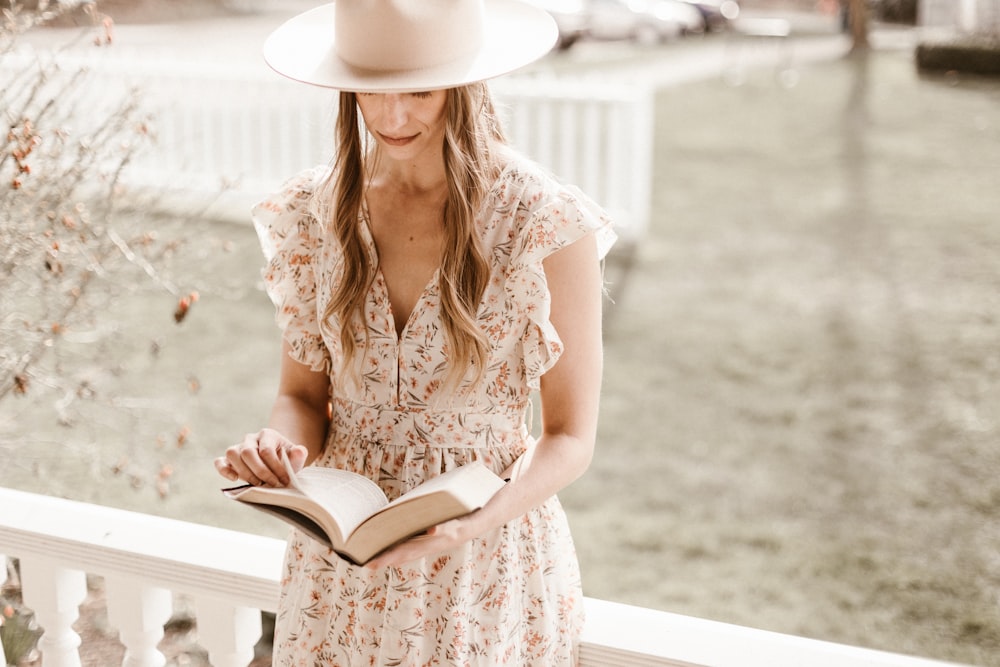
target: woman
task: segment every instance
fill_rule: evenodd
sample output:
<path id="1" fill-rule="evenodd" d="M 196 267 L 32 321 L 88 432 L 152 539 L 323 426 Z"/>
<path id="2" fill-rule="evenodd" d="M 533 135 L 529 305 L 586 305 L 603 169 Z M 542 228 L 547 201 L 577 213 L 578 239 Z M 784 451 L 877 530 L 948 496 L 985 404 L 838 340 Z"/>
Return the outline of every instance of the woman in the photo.
<path id="1" fill-rule="evenodd" d="M 483 509 L 442 524 L 385 552 L 362 567 L 354 566 L 303 534 L 293 531 L 286 555 L 275 635 L 274 665 L 573 665 L 583 617 L 579 572 L 564 513 L 554 495 L 586 470 L 594 447 L 602 362 L 600 261 L 615 237 L 603 212 L 577 190 L 561 185 L 505 145 L 485 80 L 526 64 L 550 50 L 556 36 L 550 17 L 527 5 L 505 1 L 342 0 L 292 19 L 270 37 L 264 51 L 270 66 L 291 78 L 341 90 L 335 163 L 300 174 L 255 208 L 254 217 L 270 264 L 263 275 L 284 333 L 279 391 L 267 427 L 228 449 L 215 465 L 226 479 L 269 485 L 287 484 L 279 451 L 298 469 L 307 464 L 347 469 L 370 476 L 393 498 L 443 471 L 478 459 L 509 481 Z M 532 391 L 539 391 L 542 424 L 536 439 L 525 425 Z"/>

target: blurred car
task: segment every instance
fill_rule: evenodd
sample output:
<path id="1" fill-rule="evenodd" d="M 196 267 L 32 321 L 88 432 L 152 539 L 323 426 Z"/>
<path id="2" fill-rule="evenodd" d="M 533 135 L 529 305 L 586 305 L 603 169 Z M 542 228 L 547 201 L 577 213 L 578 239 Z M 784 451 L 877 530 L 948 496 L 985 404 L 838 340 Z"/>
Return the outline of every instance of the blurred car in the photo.
<path id="1" fill-rule="evenodd" d="M 586 7 L 589 17 L 588 37 L 600 40 L 631 40 L 646 44 L 673 39 L 688 33 L 704 31 L 705 23 L 699 11 L 688 4 L 677 0 L 588 0 Z"/>
<path id="2" fill-rule="evenodd" d="M 704 31 L 706 27 L 703 17 L 697 7 L 693 7 L 687 2 L 679 0 L 628 0 L 627 5 L 634 11 L 660 22 L 673 22 L 679 26 L 682 34 L 699 33 Z"/>
<path id="3" fill-rule="evenodd" d="M 694 34 L 704 32 L 706 27 L 705 20 L 696 7 L 692 8 L 689 3 L 678 0 L 630 0 L 629 4 L 634 11 L 641 11 L 652 15 L 664 20 L 672 20 L 679 24 L 683 34 Z"/>
<path id="4" fill-rule="evenodd" d="M 737 0 L 678 0 L 696 9 L 702 17 L 706 31 L 720 31 L 729 27 L 730 23 L 739 17 L 740 7 Z"/>
<path id="5" fill-rule="evenodd" d="M 558 28 L 557 49 L 564 50 L 570 47 L 580 39 L 588 34 L 589 26 L 589 14 L 584 0 L 534 0 L 535 5 L 547 11 L 553 18 Z"/>

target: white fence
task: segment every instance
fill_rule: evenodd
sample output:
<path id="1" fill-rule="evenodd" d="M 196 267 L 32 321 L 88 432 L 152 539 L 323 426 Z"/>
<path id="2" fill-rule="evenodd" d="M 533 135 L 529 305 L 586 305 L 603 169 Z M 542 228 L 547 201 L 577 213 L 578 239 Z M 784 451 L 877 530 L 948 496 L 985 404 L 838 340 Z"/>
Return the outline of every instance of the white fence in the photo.
<path id="1" fill-rule="evenodd" d="M 81 667 L 80 638 L 73 627 L 86 594 L 86 574 L 104 578 L 109 620 L 125 649 L 125 667 L 160 667 L 166 662 L 158 647 L 172 611 L 173 595 L 182 594 L 194 603 L 199 641 L 215 667 L 245 667 L 251 660 L 262 631 L 261 612 L 275 610 L 283 544 L 278 540 L 116 509 L 0 488 L 0 553 L 18 559 L 23 597 L 45 631 L 39 643 L 44 667 Z M 581 647 L 580 667 L 944 667 L 944 663 L 752 629 L 587 598 L 587 622 Z"/>
<path id="2" fill-rule="evenodd" d="M 965 33 L 975 33 L 996 35 L 1000 34 L 1000 0 L 919 0 L 919 22 L 922 27 L 931 29 L 940 28 L 952 29 L 956 28 Z"/>
<path id="3" fill-rule="evenodd" d="M 200 62 L 186 62 L 111 49 L 84 52 L 74 51 L 56 55 L 21 52 L 0 57 L 0 82 L 41 63 L 55 63 L 65 76 L 84 68 L 90 78 L 82 91 L 77 91 L 76 108 L 99 112 L 133 88 L 139 91 L 143 108 L 151 113 L 150 129 L 155 145 L 135 158 L 123 175 L 130 185 L 210 196 L 226 187 L 229 199 L 242 203 L 276 189 L 284 179 L 305 168 L 330 162 L 336 98 L 332 91 L 291 83 L 259 66 L 245 69 Z M 653 94 L 649 86 L 603 82 L 507 77 L 494 82 L 493 87 L 511 142 L 567 182 L 575 183 L 609 211 L 626 243 L 643 236 L 649 223 L 652 175 Z"/>

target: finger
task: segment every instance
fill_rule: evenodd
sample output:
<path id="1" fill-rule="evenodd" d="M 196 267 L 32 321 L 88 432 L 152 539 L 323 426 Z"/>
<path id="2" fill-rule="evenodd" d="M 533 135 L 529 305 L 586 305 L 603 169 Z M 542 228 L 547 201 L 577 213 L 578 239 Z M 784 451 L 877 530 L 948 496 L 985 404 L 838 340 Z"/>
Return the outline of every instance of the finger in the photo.
<path id="1" fill-rule="evenodd" d="M 279 480 L 262 459 L 259 450 L 261 433 L 256 434 L 248 434 L 241 443 L 228 448 L 226 452 L 226 459 L 228 463 L 237 473 L 241 479 L 253 485 L 278 485 Z"/>
<path id="2" fill-rule="evenodd" d="M 275 475 L 279 480 L 282 486 L 287 486 L 290 482 L 285 460 L 287 457 L 287 465 L 294 471 L 298 471 L 303 467 L 308 456 L 308 449 L 303 446 L 294 444 L 275 431 L 266 428 L 261 435 L 260 444 L 258 448 L 261 459 Z"/>
<path id="3" fill-rule="evenodd" d="M 255 434 L 248 435 L 242 444 L 237 446 L 240 461 L 246 466 L 246 474 L 254 476 L 247 480 L 252 483 L 273 486 L 287 486 L 290 481 L 283 455 L 288 457 L 293 470 L 301 469 L 308 456 L 308 449 L 303 446 L 294 444 L 277 431 L 266 428 Z"/>
<path id="4" fill-rule="evenodd" d="M 294 445 L 286 450 L 289 462 L 292 470 L 297 472 L 303 468 L 308 457 L 308 450 L 305 446 L 299 445 Z"/>
<path id="5" fill-rule="evenodd" d="M 429 555 L 439 552 L 441 548 L 430 541 L 430 536 L 421 534 L 411 538 L 400 544 L 385 551 L 366 563 L 362 566 L 371 569 L 380 569 L 385 567 L 394 566 L 398 567 Z"/>
<path id="6" fill-rule="evenodd" d="M 256 486 L 262 486 L 264 483 L 262 479 L 251 470 L 248 466 L 238 460 L 236 461 L 226 461 L 229 468 L 233 470 L 237 479 L 249 484 Z"/>
<path id="7" fill-rule="evenodd" d="M 227 449 L 221 460 L 217 459 L 215 464 L 218 471 L 225 477 L 234 481 L 239 480 L 251 483 L 252 474 L 241 458 L 238 446 L 233 446 Z"/>
<path id="8" fill-rule="evenodd" d="M 224 457 L 219 457 L 213 460 L 214 466 L 219 474 L 228 480 L 234 482 L 239 480 L 239 475 L 228 463 Z"/>
<path id="9" fill-rule="evenodd" d="M 262 469 L 259 476 L 270 484 L 278 486 L 286 486 L 289 481 L 280 453 L 284 444 L 281 440 L 277 441 L 273 438 L 261 439 L 256 451 L 257 456 L 261 463 Z"/>

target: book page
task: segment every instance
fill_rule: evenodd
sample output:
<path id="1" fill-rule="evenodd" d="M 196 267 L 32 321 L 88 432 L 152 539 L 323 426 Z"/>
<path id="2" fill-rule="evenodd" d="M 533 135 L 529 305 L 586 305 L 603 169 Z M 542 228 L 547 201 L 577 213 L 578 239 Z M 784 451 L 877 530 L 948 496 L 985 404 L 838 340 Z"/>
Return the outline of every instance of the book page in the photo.
<path id="1" fill-rule="evenodd" d="M 442 521 L 464 515 L 481 507 L 506 483 L 481 463 L 475 462 L 444 473 L 423 483 L 385 506 L 379 512 L 363 523 L 349 539 L 346 551 L 358 562 L 364 562 L 387 547 L 411 535 L 417 534 Z"/>
<path id="2" fill-rule="evenodd" d="M 364 476 L 346 471 L 329 468 L 306 467 L 291 476 L 291 485 L 324 507 L 334 518 L 346 538 L 369 516 L 388 504 L 386 497 L 377 484 Z"/>
<path id="3" fill-rule="evenodd" d="M 393 506 L 405 504 L 421 497 L 442 491 L 446 491 L 459 498 L 461 502 L 466 502 L 470 498 L 481 499 L 483 487 L 490 488 L 494 492 L 499 488 L 498 484 L 503 481 L 479 462 L 474 462 L 451 470 L 428 480 L 404 494 L 389 504 Z"/>

